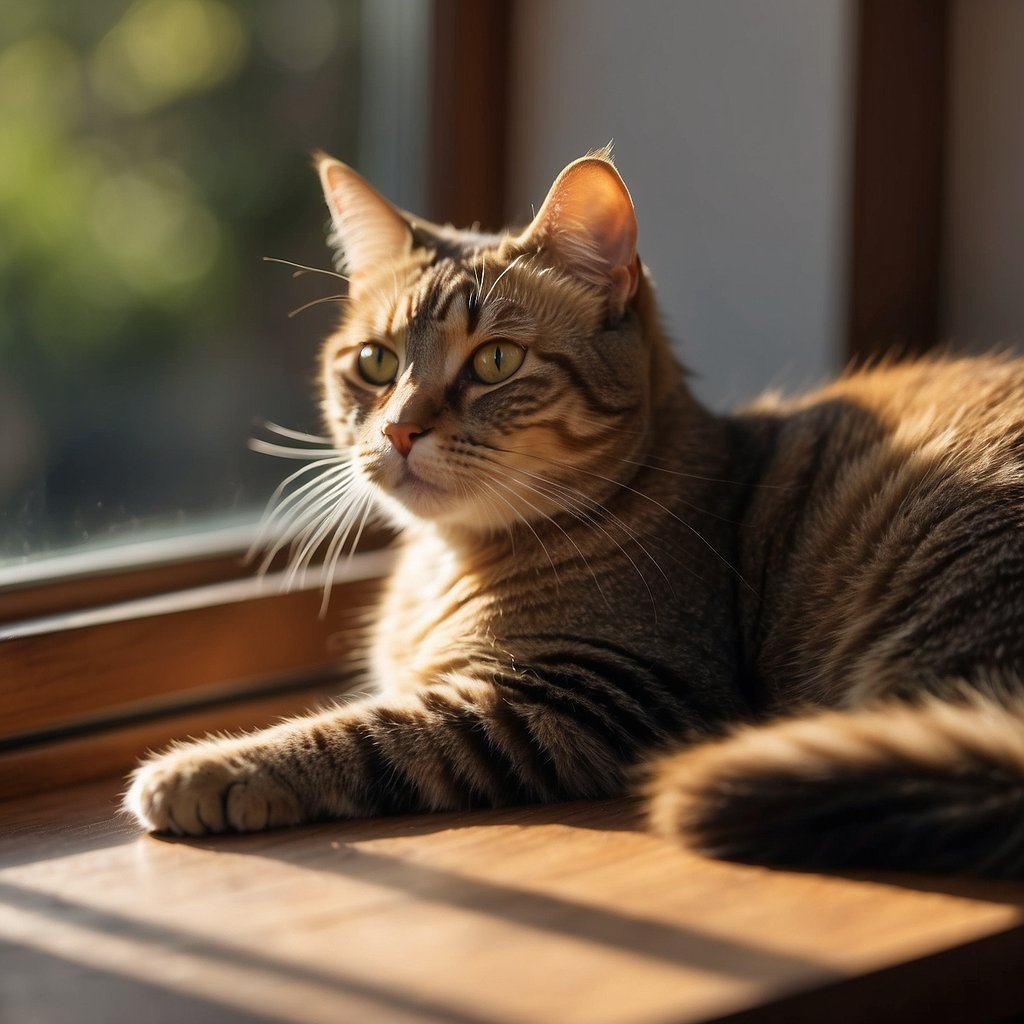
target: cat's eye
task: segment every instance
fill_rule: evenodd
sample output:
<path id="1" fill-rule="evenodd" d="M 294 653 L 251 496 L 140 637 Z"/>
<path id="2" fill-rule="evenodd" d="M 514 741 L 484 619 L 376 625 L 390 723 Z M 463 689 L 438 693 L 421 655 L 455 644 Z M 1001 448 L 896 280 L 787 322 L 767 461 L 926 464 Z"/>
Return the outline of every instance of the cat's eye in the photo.
<path id="1" fill-rule="evenodd" d="M 399 364 L 397 356 L 389 349 L 377 343 L 369 343 L 363 346 L 359 354 L 357 364 L 359 372 L 363 379 L 371 384 L 379 386 L 389 384 L 393 381 L 397 375 Z"/>
<path id="2" fill-rule="evenodd" d="M 488 342 L 478 348 L 473 355 L 471 365 L 473 376 L 478 382 L 491 385 L 499 383 L 507 379 L 519 369 L 525 359 L 525 349 L 506 339 L 497 339 Z"/>

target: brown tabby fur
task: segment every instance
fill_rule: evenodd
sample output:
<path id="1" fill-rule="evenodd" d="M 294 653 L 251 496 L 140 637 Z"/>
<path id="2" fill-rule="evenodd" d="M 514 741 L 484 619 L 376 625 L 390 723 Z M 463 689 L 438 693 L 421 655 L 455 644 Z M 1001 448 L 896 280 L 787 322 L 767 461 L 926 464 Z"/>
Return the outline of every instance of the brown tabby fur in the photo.
<path id="1" fill-rule="evenodd" d="M 713 416 L 693 399 L 661 329 L 651 285 L 636 256 L 633 205 L 604 151 L 569 165 L 528 229 L 495 237 L 437 227 L 394 210 L 344 165 L 324 157 L 319 166 L 352 286 L 343 324 L 324 347 L 322 380 L 327 428 L 357 469 L 314 509 L 326 535 L 371 497 L 404 531 L 400 557 L 378 616 L 370 660 L 378 695 L 249 735 L 186 743 L 147 760 L 136 773 L 125 804 L 146 828 L 190 834 L 262 828 L 316 819 L 615 795 L 645 776 L 654 827 L 716 855 L 788 864 L 877 865 L 1024 875 L 1024 364 L 1009 359 L 937 360 L 858 371 L 793 402 L 768 397 L 734 417 Z M 477 349 L 497 338 L 526 352 L 522 367 L 497 385 L 480 384 L 467 369 Z M 384 344 L 400 361 L 395 381 L 376 386 L 361 378 L 356 361 L 367 342 Z M 388 430 L 412 423 L 407 452 Z"/>

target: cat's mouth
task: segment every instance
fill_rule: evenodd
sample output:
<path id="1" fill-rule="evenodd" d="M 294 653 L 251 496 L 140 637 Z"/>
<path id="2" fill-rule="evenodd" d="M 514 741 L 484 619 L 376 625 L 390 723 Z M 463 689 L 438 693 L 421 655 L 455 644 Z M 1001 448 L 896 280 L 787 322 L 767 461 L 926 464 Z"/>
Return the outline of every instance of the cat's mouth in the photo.
<path id="1" fill-rule="evenodd" d="M 439 499 L 448 502 L 449 496 L 447 489 L 432 480 L 420 469 L 414 468 L 404 459 L 387 487 L 392 496 L 408 507 L 412 511 L 423 514 L 429 511 L 436 511 Z"/>
<path id="2" fill-rule="evenodd" d="M 444 493 L 443 489 L 433 482 L 428 480 L 409 465 L 408 461 L 404 461 L 394 484 L 395 490 L 412 489 L 414 493 L 425 492 L 437 494 Z"/>

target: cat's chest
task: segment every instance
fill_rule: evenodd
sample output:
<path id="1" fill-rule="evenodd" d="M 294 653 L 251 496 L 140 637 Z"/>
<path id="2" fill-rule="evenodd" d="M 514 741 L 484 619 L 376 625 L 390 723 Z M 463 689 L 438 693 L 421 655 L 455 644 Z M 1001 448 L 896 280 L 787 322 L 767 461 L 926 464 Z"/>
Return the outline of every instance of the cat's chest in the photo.
<path id="1" fill-rule="evenodd" d="M 401 554 L 379 611 L 372 654 L 375 677 L 385 690 L 406 691 L 455 677 L 487 642 L 487 612 L 492 599 L 477 575 L 442 544 L 420 541 Z"/>

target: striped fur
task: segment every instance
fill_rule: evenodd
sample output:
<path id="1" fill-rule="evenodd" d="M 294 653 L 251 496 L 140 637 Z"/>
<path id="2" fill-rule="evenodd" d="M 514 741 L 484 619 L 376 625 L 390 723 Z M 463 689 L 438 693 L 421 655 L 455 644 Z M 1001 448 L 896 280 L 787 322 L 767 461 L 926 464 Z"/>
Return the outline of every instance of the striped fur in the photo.
<path id="1" fill-rule="evenodd" d="M 934 698 L 855 709 L 818 711 L 768 726 L 742 728 L 725 741 L 704 744 L 661 761 L 651 795 L 651 819 L 655 829 L 670 835 L 683 834 L 693 847 L 714 856 L 802 867 L 874 867 L 1021 877 L 1024 860 L 1024 697 L 998 701 L 975 696 L 951 702 Z"/>
<path id="2" fill-rule="evenodd" d="M 434 226 L 393 209 L 345 166 L 323 157 L 320 172 L 352 287 L 341 326 L 323 348 L 321 381 L 325 421 L 337 454 L 303 493 L 282 500 L 279 516 L 303 519 L 305 549 L 327 540 L 335 557 L 373 510 L 403 530 L 401 552 L 368 643 L 372 697 L 248 735 L 183 743 L 144 762 L 134 777 L 125 804 L 146 828 L 192 834 L 341 817 L 616 795 L 645 776 L 654 827 L 714 854 L 783 864 L 892 866 L 1024 875 L 1024 629 L 1024 364 L 1010 359 L 938 360 L 861 370 L 794 402 L 769 396 L 735 416 L 717 418 L 694 402 L 659 325 L 653 291 L 636 257 L 633 206 L 606 152 L 567 167 L 526 230 L 491 236 Z M 524 350 L 523 364 L 505 380 L 489 386 L 472 377 L 473 354 L 496 339 Z M 382 344 L 398 361 L 394 380 L 375 386 L 360 374 L 360 352 Z M 388 432 L 402 423 L 416 426 L 404 451 Z"/>

